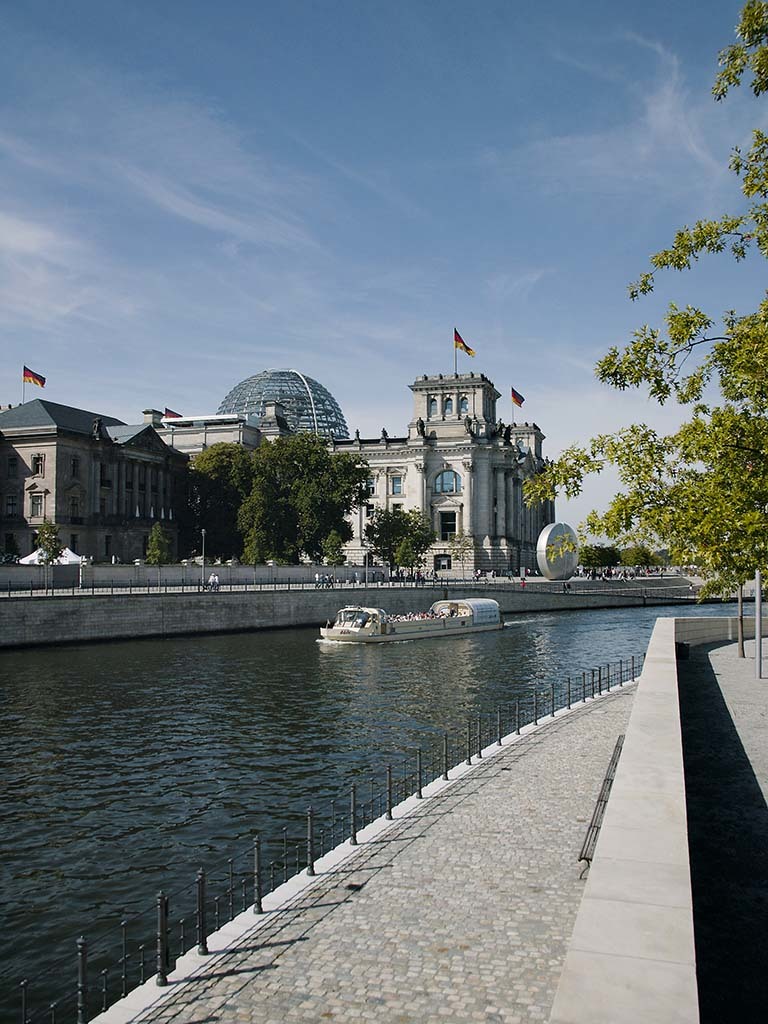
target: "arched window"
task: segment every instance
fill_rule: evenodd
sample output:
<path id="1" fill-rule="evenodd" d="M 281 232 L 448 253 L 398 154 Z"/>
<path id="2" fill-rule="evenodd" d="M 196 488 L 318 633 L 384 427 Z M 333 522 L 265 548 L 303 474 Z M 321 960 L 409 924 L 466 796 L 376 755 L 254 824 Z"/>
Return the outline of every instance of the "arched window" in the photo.
<path id="1" fill-rule="evenodd" d="M 460 401 L 460 413 L 462 416 L 468 414 L 468 400 L 467 396 L 461 396 Z"/>
<path id="2" fill-rule="evenodd" d="M 435 493 L 457 493 L 461 491 L 461 478 L 459 474 L 452 470 L 445 470 L 437 475 L 434 482 L 433 489 Z"/>
<path id="3" fill-rule="evenodd" d="M 453 399 L 449 397 L 445 399 L 444 404 L 444 415 L 453 415 Z"/>
<path id="4" fill-rule="evenodd" d="M 428 415 L 430 418 L 437 415 L 438 407 L 437 398 L 431 397 L 428 401 Z"/>

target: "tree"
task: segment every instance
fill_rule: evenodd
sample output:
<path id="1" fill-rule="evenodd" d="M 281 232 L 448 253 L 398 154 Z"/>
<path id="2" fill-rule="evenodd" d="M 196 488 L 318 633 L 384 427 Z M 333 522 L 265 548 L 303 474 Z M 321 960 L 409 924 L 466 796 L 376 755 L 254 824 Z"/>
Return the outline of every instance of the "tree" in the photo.
<path id="1" fill-rule="evenodd" d="M 768 497 L 768 297 L 752 312 L 725 311 L 719 319 L 691 305 L 670 304 L 661 329 L 643 325 L 623 350 L 614 347 L 596 365 L 597 378 L 617 389 L 644 388 L 661 406 L 671 398 L 690 410 L 690 418 L 676 431 L 664 437 L 646 424 L 636 424 L 570 448 L 542 474 L 525 484 L 526 500 L 530 503 L 564 492 L 569 498 L 581 492 L 584 476 L 609 464 L 616 466 L 622 488 L 603 513 L 591 512 L 582 529 L 624 543 L 663 543 L 678 564 L 697 564 L 706 580 L 700 595 L 731 592 L 768 563 L 766 528 Z M 746 155 L 735 148 L 729 165 L 740 180 L 747 207 L 743 213 L 702 220 L 678 230 L 671 246 L 651 256 L 651 267 L 629 289 L 633 301 L 653 290 L 656 273 L 669 269 L 688 270 L 704 255 L 727 252 L 739 263 L 752 254 L 768 258 L 768 135 L 756 129 Z M 768 90 L 768 2 L 748 0 L 736 30 L 739 42 L 723 51 L 713 93 L 718 102 L 751 71 L 751 90 L 757 98 Z"/>
<path id="2" fill-rule="evenodd" d="M 343 565 L 346 560 L 343 550 L 343 545 L 344 541 L 337 530 L 332 530 L 322 543 L 324 559 L 327 564 L 333 566 Z"/>
<path id="3" fill-rule="evenodd" d="M 146 564 L 159 566 L 166 564 L 170 561 L 172 548 L 171 539 L 160 523 L 156 523 L 152 528 L 148 541 L 146 559 Z"/>
<path id="4" fill-rule="evenodd" d="M 638 544 L 640 545 L 632 545 L 622 550 L 620 554 L 620 560 L 622 565 L 630 567 L 637 566 L 649 566 L 653 564 L 657 564 L 657 559 L 646 545 Z"/>
<path id="5" fill-rule="evenodd" d="M 392 568 L 396 563 L 410 567 L 420 563 L 429 547 L 434 543 L 436 536 L 427 517 L 418 510 L 405 511 L 397 505 L 394 509 L 376 509 L 366 527 L 365 533 L 373 552 Z M 406 540 L 408 544 L 407 553 L 410 562 L 400 562 L 397 552 L 400 547 Z"/>
<path id="6" fill-rule="evenodd" d="M 184 541 L 188 549 L 196 549 L 200 542 L 201 530 L 206 529 L 206 547 L 211 557 L 228 558 L 241 555 L 243 542 L 238 526 L 238 513 L 244 501 L 252 491 L 254 479 L 253 453 L 237 443 L 220 442 L 197 454 L 190 466 L 189 481 L 190 522 L 186 525 Z"/>
<path id="7" fill-rule="evenodd" d="M 621 560 L 619 552 L 614 546 L 598 545 L 582 545 L 580 548 L 580 554 L 582 565 L 587 568 L 595 569 L 612 567 L 618 565 Z"/>
<path id="8" fill-rule="evenodd" d="M 295 565 L 303 555 L 319 562 L 323 555 L 323 544 L 334 530 L 343 542 L 350 540 L 353 531 L 344 517 L 363 500 L 369 469 L 364 461 L 348 453 L 331 454 L 323 439 L 314 434 L 300 433 L 261 446 L 252 454 L 253 485 L 238 514 L 237 523 L 245 541 L 244 559 L 255 564 L 269 559 Z"/>
<path id="9" fill-rule="evenodd" d="M 60 539 L 57 526 L 52 522 L 45 518 L 42 523 L 37 532 L 37 545 L 40 555 L 40 560 L 42 564 L 47 565 L 55 564 L 63 552 L 64 547 Z"/>
<path id="10" fill-rule="evenodd" d="M 474 541 L 471 535 L 465 534 L 462 530 L 453 535 L 449 543 L 449 550 L 451 554 L 452 564 L 457 561 L 461 564 L 462 579 L 465 573 L 465 562 L 468 557 L 474 550 Z"/>

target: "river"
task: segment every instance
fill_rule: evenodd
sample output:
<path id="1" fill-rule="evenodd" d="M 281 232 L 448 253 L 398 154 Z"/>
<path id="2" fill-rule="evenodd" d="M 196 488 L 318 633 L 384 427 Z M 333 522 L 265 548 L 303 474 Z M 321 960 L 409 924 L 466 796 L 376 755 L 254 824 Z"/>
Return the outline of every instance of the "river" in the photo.
<path id="1" fill-rule="evenodd" d="M 257 831 L 277 837 L 284 825 L 292 837 L 301 837 L 307 804 L 327 801 L 356 779 L 449 728 L 462 725 L 470 712 L 485 711 L 528 691 L 534 682 L 575 677 L 597 665 L 643 655 L 656 617 L 681 613 L 680 607 L 623 609 L 526 615 L 508 619 L 503 630 L 450 640 L 363 646 L 319 645 L 314 628 L 14 651 L 0 654 L 0 745 L 4 766 L 1 804 L 4 960 L 0 973 L 0 1020 L 18 1020 L 18 981 L 33 977 L 37 993 L 50 999 L 57 989 L 47 976 L 55 959 L 72 952 L 77 934 L 94 934 L 127 913 L 151 904 L 157 889 L 171 890 L 192 880 L 198 867 L 222 862 Z M 724 614 L 722 605 L 686 608 L 684 614 Z"/>

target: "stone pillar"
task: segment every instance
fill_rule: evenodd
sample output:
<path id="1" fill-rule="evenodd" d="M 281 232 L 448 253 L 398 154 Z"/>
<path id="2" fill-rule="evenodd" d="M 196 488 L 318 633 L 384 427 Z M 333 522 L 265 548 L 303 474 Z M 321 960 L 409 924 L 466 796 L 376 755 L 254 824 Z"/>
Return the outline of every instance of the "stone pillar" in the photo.
<path id="1" fill-rule="evenodd" d="M 474 467 L 470 461 L 465 461 L 462 463 L 464 484 L 464 500 L 463 531 L 465 534 L 472 535 L 474 527 L 473 501 L 474 497 L 473 478 L 473 473 Z"/>
<path id="2" fill-rule="evenodd" d="M 495 532 L 498 537 L 504 537 L 506 534 L 506 487 L 505 472 L 504 468 L 497 468 L 495 471 L 496 495 L 496 517 Z"/>

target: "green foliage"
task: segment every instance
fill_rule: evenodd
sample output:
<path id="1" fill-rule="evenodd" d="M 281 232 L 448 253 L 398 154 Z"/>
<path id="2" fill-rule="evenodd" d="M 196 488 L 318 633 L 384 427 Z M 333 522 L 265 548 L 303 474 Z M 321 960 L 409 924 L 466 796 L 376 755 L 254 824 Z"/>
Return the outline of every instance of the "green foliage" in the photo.
<path id="1" fill-rule="evenodd" d="M 40 559 L 42 564 L 49 565 L 56 563 L 63 551 L 64 547 L 60 539 L 57 526 L 46 518 L 37 531 L 37 546 L 40 552 Z"/>
<path id="2" fill-rule="evenodd" d="M 621 557 L 619 552 L 616 547 L 601 545 L 584 545 L 580 547 L 580 554 L 581 564 L 586 568 L 603 568 L 616 566 L 620 563 Z"/>
<path id="3" fill-rule="evenodd" d="M 467 534 L 462 531 L 458 531 L 451 539 L 448 545 L 452 560 L 452 564 L 460 563 L 463 578 L 464 572 L 465 563 L 474 549 L 474 541 L 472 536 Z"/>
<path id="4" fill-rule="evenodd" d="M 621 489 L 603 513 L 591 512 L 581 530 L 611 538 L 621 545 L 664 545 L 675 564 L 697 564 L 707 581 L 701 596 L 734 590 L 758 568 L 768 568 L 766 529 L 768 513 L 768 296 L 751 312 L 726 311 L 718 317 L 692 306 L 669 305 L 662 329 L 644 325 L 624 349 L 612 348 L 596 366 L 597 378 L 617 389 L 642 388 L 661 405 L 671 399 L 690 409 L 690 418 L 676 431 L 664 437 L 645 424 L 635 425 L 569 449 L 543 473 L 525 484 L 525 500 L 532 503 L 562 492 L 571 498 L 581 492 L 585 475 L 610 464 L 617 468 Z M 701 257 L 727 253 L 738 263 L 751 256 L 768 257 L 768 135 L 758 130 L 746 155 L 736 148 L 729 164 L 740 180 L 747 207 L 743 213 L 699 221 L 676 232 L 671 246 L 651 256 L 651 267 L 629 289 L 633 300 L 652 291 L 658 271 L 691 269 Z M 737 27 L 738 42 L 722 52 L 714 94 L 719 101 L 749 73 L 754 96 L 768 92 L 768 2 L 748 0 Z"/>
<path id="5" fill-rule="evenodd" d="M 326 564 L 333 566 L 343 565 L 346 560 L 343 550 L 344 541 L 337 530 L 332 530 L 324 540 L 322 544 L 323 553 Z"/>
<path id="6" fill-rule="evenodd" d="M 323 544 L 334 530 L 343 543 L 351 538 L 351 529 L 344 516 L 364 499 L 364 488 L 369 472 L 368 465 L 351 454 L 331 454 L 322 438 L 312 434 L 302 433 L 261 445 L 252 455 L 253 483 L 251 492 L 241 506 L 237 519 L 238 527 L 245 540 L 244 559 L 253 564 L 271 560 L 295 565 L 304 555 L 318 562 L 324 555 Z"/>
<path id="7" fill-rule="evenodd" d="M 399 543 L 395 555 L 395 562 L 401 567 L 406 568 L 412 571 L 423 566 L 424 562 L 424 552 L 417 550 L 410 538 L 406 538 Z"/>
<path id="8" fill-rule="evenodd" d="M 171 540 L 167 533 L 160 523 L 156 523 L 152 528 L 148 541 L 146 559 L 146 564 L 159 566 L 166 564 L 171 560 L 172 544 Z"/>
<path id="9" fill-rule="evenodd" d="M 185 532 L 186 547 L 199 549 L 202 528 L 206 530 L 206 554 L 213 558 L 227 558 L 239 556 L 242 550 L 242 538 L 238 529 L 237 518 L 242 503 L 251 492 L 254 481 L 253 454 L 240 444 L 223 442 L 215 444 L 194 457 L 189 470 L 189 484 L 191 517 Z"/>
<path id="10" fill-rule="evenodd" d="M 374 553 L 391 567 L 398 564 L 409 568 L 423 564 L 423 556 L 436 539 L 436 535 L 427 517 L 417 510 L 404 511 L 400 506 L 390 510 L 380 508 L 374 512 L 364 531 Z M 407 542 L 408 547 L 404 551 L 409 561 L 401 561 L 398 553 L 401 546 Z"/>
<path id="11" fill-rule="evenodd" d="M 657 560 L 649 548 L 644 545 L 633 545 L 626 548 L 621 551 L 621 564 L 628 567 L 641 566 L 648 566 L 657 564 Z"/>

